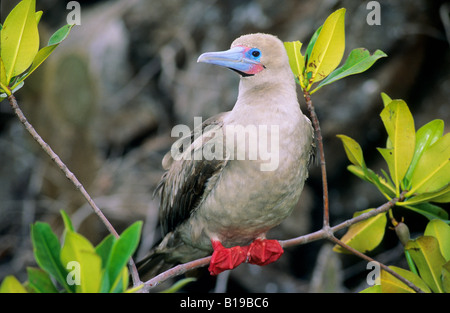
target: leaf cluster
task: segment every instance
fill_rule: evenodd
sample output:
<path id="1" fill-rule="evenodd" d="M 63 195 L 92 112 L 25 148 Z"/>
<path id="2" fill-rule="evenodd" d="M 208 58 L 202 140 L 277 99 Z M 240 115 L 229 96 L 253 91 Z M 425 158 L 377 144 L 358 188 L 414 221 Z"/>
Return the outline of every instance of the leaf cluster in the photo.
<path id="1" fill-rule="evenodd" d="M 377 49 L 372 55 L 364 48 L 359 48 L 352 50 L 343 65 L 337 68 L 341 61 L 345 50 L 345 9 L 341 8 L 330 15 L 326 20 L 323 25 L 318 28 L 311 38 L 309 42 L 304 55 L 301 53 L 302 43 L 298 41 L 284 43 L 289 59 L 291 69 L 298 83 L 303 90 L 312 94 L 324 86 L 351 75 L 357 74 L 365 71 L 371 67 L 377 59 L 388 56 L 383 52 Z M 310 90 L 315 83 L 315 88 Z"/>
<path id="2" fill-rule="evenodd" d="M 433 219 L 428 224 L 423 235 L 413 240 L 408 240 L 405 246 L 405 253 L 411 256 L 410 270 L 403 269 L 395 266 L 390 266 L 390 268 L 411 282 L 425 292 L 442 293 L 450 293 L 450 226 L 441 220 Z M 410 293 L 414 291 L 389 273 L 381 271 L 379 284 L 367 288 L 362 292 L 405 293 Z"/>
<path id="3" fill-rule="evenodd" d="M 337 135 L 342 141 L 347 157 L 352 164 L 348 166 L 348 170 L 360 178 L 372 184 L 390 201 L 395 197 L 402 199 L 395 204 L 425 216 L 430 220 L 423 235 L 413 241 L 409 237 L 409 231 L 403 222 L 397 223 L 389 211 L 390 216 L 400 240 L 404 245 L 406 259 L 411 271 L 392 266 L 392 270 L 409 280 L 425 292 L 449 292 L 450 276 L 450 230 L 448 213 L 436 204 L 450 202 L 450 134 L 444 135 L 444 122 L 438 119 L 430 122 L 415 131 L 414 120 L 406 103 L 402 100 L 393 100 L 383 92 L 382 96 L 384 107 L 380 115 L 388 136 L 385 147 L 377 149 L 386 162 L 388 171 L 381 170 L 381 176 L 366 166 L 361 146 L 353 139 L 344 135 Z M 386 212 L 351 226 L 341 240 L 350 246 L 361 252 L 371 251 L 382 241 L 387 223 Z M 385 271 L 381 271 L 381 284 L 366 289 L 370 292 L 413 292 L 413 290 Z M 343 253 L 347 252 L 337 245 L 333 250 Z"/>
<path id="4" fill-rule="evenodd" d="M 127 264 L 138 245 L 142 226 L 142 221 L 135 222 L 130 226 L 117 238 L 110 234 L 95 247 L 83 236 L 75 231 L 69 218 L 65 212 L 61 211 L 65 227 L 62 246 L 56 235 L 47 223 L 37 222 L 31 227 L 31 233 L 34 256 L 40 268 L 27 268 L 28 281 L 22 284 L 13 276 L 7 276 L 3 281 L 0 287 L 0 293 L 9 292 L 54 293 L 95 293 L 99 292 L 108 293 L 126 292 L 135 291 L 134 289 L 127 290 L 129 283 L 129 275 Z"/>
<path id="5" fill-rule="evenodd" d="M 2 43 L 0 47 L 0 100 L 10 95 L 22 87 L 25 79 L 39 67 L 62 41 L 65 39 L 74 25 L 65 25 L 54 33 L 50 38 L 47 45 L 39 50 L 39 40 L 38 25 L 43 13 L 42 11 L 35 12 L 36 0 L 21 0 L 6 18 L 4 23 L 0 25 L 0 42 Z"/>
<path id="6" fill-rule="evenodd" d="M 404 199 L 396 204 L 421 214 L 430 219 L 436 218 L 444 220 L 449 223 L 448 213 L 440 207 L 432 203 L 445 203 L 450 201 L 450 134 L 443 135 L 444 129 L 444 120 L 436 119 L 424 125 L 416 131 L 412 115 L 406 103 L 402 100 L 393 100 L 383 93 L 382 97 L 385 106 L 380 115 L 388 135 L 386 147 L 377 149 L 386 162 L 389 173 L 381 170 L 382 175 L 377 174 L 366 166 L 362 150 L 359 144 L 353 139 L 345 135 L 337 135 L 342 141 L 347 157 L 352 164 L 348 166 L 348 170 L 360 178 L 372 184 L 389 200 L 404 194 Z"/>

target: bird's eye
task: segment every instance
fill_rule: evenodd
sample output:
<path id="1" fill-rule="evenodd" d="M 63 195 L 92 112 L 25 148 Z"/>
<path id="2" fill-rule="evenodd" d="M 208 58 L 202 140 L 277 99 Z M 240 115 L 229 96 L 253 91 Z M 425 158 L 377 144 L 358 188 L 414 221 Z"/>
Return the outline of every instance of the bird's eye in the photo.
<path id="1" fill-rule="evenodd" d="M 256 49 L 254 50 L 253 50 L 251 54 L 252 54 L 253 57 L 258 58 L 261 54 L 262 53 L 258 50 Z"/>

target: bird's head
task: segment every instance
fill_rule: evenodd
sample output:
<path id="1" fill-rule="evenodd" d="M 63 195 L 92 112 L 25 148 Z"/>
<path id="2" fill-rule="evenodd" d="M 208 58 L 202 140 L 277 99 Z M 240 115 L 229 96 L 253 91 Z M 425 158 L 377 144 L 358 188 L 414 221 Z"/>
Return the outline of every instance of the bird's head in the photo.
<path id="1" fill-rule="evenodd" d="M 283 43 L 277 37 L 267 34 L 257 33 L 253 34 L 244 35 L 234 40 L 229 50 L 217 52 L 210 52 L 204 53 L 199 57 L 197 62 L 208 63 L 226 67 L 237 72 L 243 77 L 252 77 L 270 73 L 274 74 L 278 71 L 282 70 L 289 69 L 289 61 Z"/>

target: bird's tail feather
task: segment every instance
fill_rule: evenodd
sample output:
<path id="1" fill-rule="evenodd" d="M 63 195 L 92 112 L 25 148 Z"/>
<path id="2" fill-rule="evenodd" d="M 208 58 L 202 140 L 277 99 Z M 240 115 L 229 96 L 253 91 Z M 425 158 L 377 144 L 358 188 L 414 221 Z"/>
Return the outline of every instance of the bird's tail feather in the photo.
<path id="1" fill-rule="evenodd" d="M 167 256 L 165 252 L 158 251 L 158 249 L 154 249 L 143 259 L 139 261 L 136 265 L 138 270 L 139 276 L 142 281 L 146 281 L 169 269 L 177 264 L 166 261 Z"/>

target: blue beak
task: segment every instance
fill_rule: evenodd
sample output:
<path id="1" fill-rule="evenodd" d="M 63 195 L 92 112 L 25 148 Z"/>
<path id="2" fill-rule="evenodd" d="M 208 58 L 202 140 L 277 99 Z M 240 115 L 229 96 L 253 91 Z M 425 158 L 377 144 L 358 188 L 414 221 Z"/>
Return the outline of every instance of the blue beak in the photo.
<path id="1" fill-rule="evenodd" d="M 213 64 L 220 66 L 226 67 L 236 71 L 244 76 L 248 76 L 253 75 L 262 70 L 264 67 L 259 61 L 250 58 L 249 52 L 250 48 L 245 47 L 241 46 L 236 46 L 226 51 L 214 52 L 210 52 L 204 53 L 198 58 L 197 62 Z"/>

